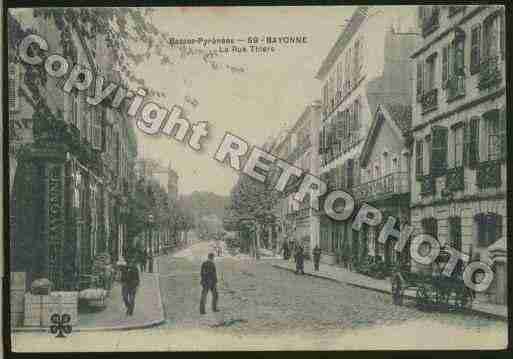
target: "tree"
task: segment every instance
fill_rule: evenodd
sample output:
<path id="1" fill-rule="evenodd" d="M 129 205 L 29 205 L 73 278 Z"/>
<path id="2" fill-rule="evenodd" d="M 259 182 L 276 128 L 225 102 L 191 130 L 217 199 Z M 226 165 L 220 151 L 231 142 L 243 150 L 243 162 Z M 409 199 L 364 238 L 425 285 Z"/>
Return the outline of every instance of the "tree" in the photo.
<path id="1" fill-rule="evenodd" d="M 272 210 L 279 198 L 278 194 L 273 188 L 269 182 L 262 183 L 248 176 L 242 175 L 232 190 L 230 198 L 231 200 L 229 211 L 229 221 L 237 223 L 239 231 L 246 232 L 246 235 L 252 238 L 244 238 L 248 243 L 242 247 L 251 248 L 257 258 L 263 231 L 265 226 L 273 223 L 275 219 Z"/>

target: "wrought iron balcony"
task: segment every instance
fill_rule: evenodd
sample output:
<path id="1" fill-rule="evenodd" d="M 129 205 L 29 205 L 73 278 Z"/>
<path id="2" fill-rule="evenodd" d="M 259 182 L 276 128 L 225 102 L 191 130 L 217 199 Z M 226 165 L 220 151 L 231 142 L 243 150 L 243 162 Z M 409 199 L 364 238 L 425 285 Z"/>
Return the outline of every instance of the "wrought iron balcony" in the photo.
<path id="1" fill-rule="evenodd" d="M 464 169 L 461 165 L 461 167 L 457 167 L 453 168 L 447 170 L 446 179 L 446 190 L 453 192 L 456 191 L 463 190 L 464 188 Z"/>
<path id="2" fill-rule="evenodd" d="M 450 77 L 447 82 L 447 100 L 450 101 L 465 95 L 465 77 L 461 75 L 457 75 Z"/>
<path id="3" fill-rule="evenodd" d="M 308 207 L 304 207 L 306 208 L 302 208 L 296 211 L 291 212 L 287 214 L 287 219 L 291 220 L 308 218 L 310 215 L 310 208 Z"/>
<path id="4" fill-rule="evenodd" d="M 476 183 L 477 187 L 481 189 L 495 187 L 495 188 L 500 187 L 502 183 L 501 176 L 501 163 L 498 161 L 488 161 L 484 162 L 481 162 L 478 167 L 476 173 Z"/>
<path id="5" fill-rule="evenodd" d="M 436 109 L 438 105 L 438 89 L 435 88 L 423 94 L 421 101 L 422 107 L 422 111 L 423 113 Z"/>
<path id="6" fill-rule="evenodd" d="M 376 200 L 389 195 L 400 194 L 409 192 L 408 179 L 408 174 L 405 172 L 396 172 L 362 184 L 352 187 L 353 196 L 358 200 Z"/>
<path id="7" fill-rule="evenodd" d="M 429 174 L 424 176 L 420 179 L 421 183 L 421 187 L 420 194 L 423 196 L 433 195 L 435 192 L 435 184 L 434 177 Z"/>
<path id="8" fill-rule="evenodd" d="M 439 26 L 439 9 L 434 7 L 433 11 L 430 16 L 424 19 L 422 26 L 422 34 L 424 38 L 436 30 Z"/>
<path id="9" fill-rule="evenodd" d="M 451 17 L 460 12 L 461 11 L 465 10 L 466 6 L 464 5 L 458 5 L 456 6 L 449 6 L 449 17 Z"/>
<path id="10" fill-rule="evenodd" d="M 481 90 L 489 88 L 496 85 L 500 84 L 502 80 L 502 76 L 501 71 L 499 67 L 499 57 L 495 56 L 487 59 L 482 62 L 480 67 L 478 87 Z"/>

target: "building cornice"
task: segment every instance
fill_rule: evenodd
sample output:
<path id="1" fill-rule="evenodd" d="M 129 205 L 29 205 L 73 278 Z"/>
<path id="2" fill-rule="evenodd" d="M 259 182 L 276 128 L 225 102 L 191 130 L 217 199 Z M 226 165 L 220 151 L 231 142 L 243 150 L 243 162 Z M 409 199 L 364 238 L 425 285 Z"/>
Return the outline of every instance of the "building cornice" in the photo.
<path id="1" fill-rule="evenodd" d="M 463 104 L 452 110 L 441 114 L 434 117 L 428 121 L 413 127 L 410 132 L 411 133 L 415 132 L 451 116 L 457 113 L 478 105 L 484 102 L 492 100 L 504 94 L 506 88 L 502 86 L 502 88 L 490 94 L 481 97 Z"/>
<path id="2" fill-rule="evenodd" d="M 325 59 L 323 61 L 320 68 L 317 73 L 315 77 L 317 79 L 322 80 L 329 71 L 338 58 L 354 35 L 367 16 L 363 14 L 371 7 L 367 6 L 359 6 L 354 12 L 349 21 L 349 23 L 342 33 L 341 33 Z"/>

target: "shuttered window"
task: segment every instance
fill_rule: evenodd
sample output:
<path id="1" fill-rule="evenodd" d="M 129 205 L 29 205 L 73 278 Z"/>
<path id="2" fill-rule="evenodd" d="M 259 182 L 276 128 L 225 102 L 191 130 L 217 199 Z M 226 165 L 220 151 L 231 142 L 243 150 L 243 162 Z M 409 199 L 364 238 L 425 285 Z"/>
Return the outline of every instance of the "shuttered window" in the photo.
<path id="1" fill-rule="evenodd" d="M 502 144 L 501 139 L 501 135 L 499 129 L 500 125 L 499 116 L 500 110 L 493 110 L 482 116 L 486 119 L 486 123 L 488 135 L 488 160 L 498 160 L 501 156 L 501 146 Z"/>
<path id="2" fill-rule="evenodd" d="M 96 114 L 96 116 L 92 115 L 92 141 L 91 141 L 93 148 L 98 150 L 102 150 L 102 143 L 103 145 L 102 136 L 102 118 L 100 114 Z"/>
<path id="3" fill-rule="evenodd" d="M 444 175 L 446 171 L 447 167 L 447 144 L 448 130 L 446 127 L 438 126 L 433 126 L 432 131 L 431 163 L 431 174 L 435 177 Z"/>
<path id="4" fill-rule="evenodd" d="M 475 117 L 465 124 L 464 131 L 464 136 L 463 143 L 464 141 L 463 155 L 463 159 L 464 165 L 473 168 L 478 164 L 479 160 L 479 118 Z"/>
<path id="5" fill-rule="evenodd" d="M 346 167 L 346 188 L 351 188 L 354 184 L 353 178 L 354 168 L 354 163 L 352 159 L 348 159 Z"/>
<path id="6" fill-rule="evenodd" d="M 420 60 L 417 64 L 417 70 L 416 89 L 416 95 L 417 101 L 420 101 L 422 97 L 423 93 L 423 64 Z"/>
<path id="7" fill-rule="evenodd" d="M 481 46 L 481 26 L 482 25 L 478 24 L 471 28 L 471 46 L 470 69 L 470 73 L 473 74 L 479 72 L 480 68 Z"/>
<path id="8" fill-rule="evenodd" d="M 450 45 L 444 47 L 442 53 L 442 86 L 444 89 L 447 85 L 448 76 L 449 72 L 449 49 Z"/>
<path id="9" fill-rule="evenodd" d="M 459 251 L 463 250 L 462 249 L 461 223 L 461 218 L 459 217 L 453 217 L 449 218 L 449 243 L 451 247 Z"/>
<path id="10" fill-rule="evenodd" d="M 18 111 L 19 107 L 19 77 L 20 77 L 18 64 L 10 63 L 8 69 L 8 97 L 9 95 L 8 101 L 9 111 L 12 112 Z"/>
<path id="11" fill-rule="evenodd" d="M 423 170 L 423 144 L 422 140 L 417 140 L 416 145 L 416 175 L 418 176 L 422 176 L 424 171 Z"/>
<path id="12" fill-rule="evenodd" d="M 507 130 L 506 107 L 504 106 L 500 109 L 499 118 L 499 147 L 500 145 L 499 154 L 499 158 L 502 159 L 506 159 L 507 157 Z"/>
<path id="13" fill-rule="evenodd" d="M 463 163 L 463 132 L 464 130 L 462 126 L 453 129 L 454 137 L 454 160 L 453 167 L 461 167 Z"/>
<path id="14" fill-rule="evenodd" d="M 480 213 L 475 216 L 475 220 L 477 224 L 478 228 L 478 245 L 484 247 L 488 247 L 503 236 L 503 217 L 495 213 Z"/>

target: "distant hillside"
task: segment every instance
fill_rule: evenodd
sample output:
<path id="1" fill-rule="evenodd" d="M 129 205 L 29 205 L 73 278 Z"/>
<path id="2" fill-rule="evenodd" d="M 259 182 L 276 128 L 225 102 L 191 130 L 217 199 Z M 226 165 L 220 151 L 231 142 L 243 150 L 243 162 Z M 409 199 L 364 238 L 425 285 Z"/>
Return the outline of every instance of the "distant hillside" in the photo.
<path id="1" fill-rule="evenodd" d="M 180 195 L 180 204 L 186 209 L 192 212 L 197 219 L 203 217 L 203 216 L 214 215 L 221 219 L 224 217 L 225 208 L 229 203 L 229 196 L 221 196 L 211 192 L 201 191 L 195 191 L 188 195 Z"/>

